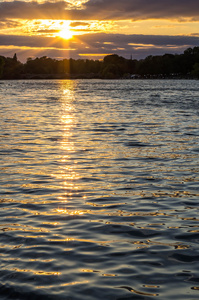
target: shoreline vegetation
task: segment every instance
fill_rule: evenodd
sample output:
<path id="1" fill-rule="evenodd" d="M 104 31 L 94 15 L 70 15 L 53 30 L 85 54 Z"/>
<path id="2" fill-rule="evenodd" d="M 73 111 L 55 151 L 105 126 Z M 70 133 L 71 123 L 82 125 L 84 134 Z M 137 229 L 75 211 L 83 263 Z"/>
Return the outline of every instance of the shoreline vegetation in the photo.
<path id="1" fill-rule="evenodd" d="M 22 63 L 18 60 L 16 52 L 12 58 L 8 57 L 0 56 L 0 79 L 199 79 L 199 47 L 187 48 L 182 54 L 166 54 L 159 56 L 148 56 L 144 59 L 137 60 L 132 58 L 129 59 L 113 54 L 105 56 L 103 60 L 71 59 L 56 60 L 45 56 L 38 58 L 28 58 L 26 63 Z"/>

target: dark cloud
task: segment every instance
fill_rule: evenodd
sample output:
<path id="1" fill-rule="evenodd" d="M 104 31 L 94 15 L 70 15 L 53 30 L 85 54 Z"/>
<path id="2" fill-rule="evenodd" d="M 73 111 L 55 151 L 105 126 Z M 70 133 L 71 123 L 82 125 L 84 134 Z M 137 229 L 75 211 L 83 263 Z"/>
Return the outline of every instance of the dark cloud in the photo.
<path id="1" fill-rule="evenodd" d="M 136 19 L 144 19 L 153 18 L 157 19 L 164 18 L 195 18 L 199 19 L 199 9 L 198 0 L 189 0 L 191 1 L 183 0 L 122 0 L 124 1 L 118 0 L 91 0 L 86 3 L 86 11 L 89 15 L 93 14 L 99 16 L 104 19 Z"/>
<path id="2" fill-rule="evenodd" d="M 73 32 L 87 32 L 85 33 L 91 32 L 89 33 L 94 32 L 99 32 L 102 30 L 96 29 L 84 28 L 86 29 L 72 29 Z"/>
<path id="3" fill-rule="evenodd" d="M 175 47 L 186 45 L 195 46 L 199 44 L 199 36 L 176 36 L 154 35 L 143 35 L 133 34 L 135 35 L 115 34 L 97 33 L 95 34 L 86 34 L 74 37 L 76 38 L 70 41 L 70 44 L 78 44 L 78 47 L 81 47 L 81 42 L 90 46 L 94 47 L 98 47 L 106 45 L 113 46 L 123 47 L 123 48 L 133 44 L 138 45 L 153 45 L 157 47 L 161 46 L 168 47 L 170 46 Z M 17 46 L 40 47 L 45 47 L 50 45 L 56 48 L 64 48 L 64 43 L 62 38 L 56 37 L 30 36 L 4 35 L 0 35 L 0 46 L 7 46 L 11 44 Z M 65 43 L 69 43 L 66 40 Z"/>
<path id="4" fill-rule="evenodd" d="M 51 45 L 56 48 L 63 47 L 62 43 L 58 44 L 56 39 L 50 37 L 36 36 L 27 36 L 9 35 L 0 35 L 0 45 L 7 46 L 11 45 L 21 47 L 39 47 L 43 48 Z"/>
<path id="5" fill-rule="evenodd" d="M 60 1 L 54 2 L 48 1 L 40 3 L 36 1 L 11 1 L 9 2 L 4 2 L 0 3 L 0 18 L 11 18 L 32 19 L 62 19 L 66 18 L 70 15 L 66 13 L 67 8 L 69 13 L 69 11 L 70 5 L 65 1 Z"/>
<path id="6" fill-rule="evenodd" d="M 46 55 L 50 57 L 58 58 L 70 57 L 74 58 L 83 57 L 93 58 L 93 53 L 98 58 L 102 57 L 108 54 L 115 53 L 124 57 L 129 58 L 131 55 L 137 59 L 143 58 L 149 55 L 162 55 L 166 53 L 182 53 L 185 49 L 199 45 L 199 36 L 185 36 L 139 35 L 108 34 L 102 33 L 98 33 L 96 34 L 87 34 L 79 36 L 69 41 L 65 41 L 58 37 L 28 36 L 13 36 L 0 35 L 0 54 L 6 56 L 8 52 L 17 52 L 19 58 L 23 61 L 29 56 L 39 56 Z M 10 44 L 13 47 L 10 49 Z"/>
<path id="7" fill-rule="evenodd" d="M 198 0 L 144 0 L 90 0 L 85 3 L 82 9 L 78 8 L 71 8 L 71 4 L 66 1 L 60 1 L 54 2 L 48 1 L 40 3 L 33 1 L 28 2 L 26 1 L 12 1 L 0 3 L 0 18 L 14 18 L 31 19 L 40 18 L 82 20 L 121 20 L 130 19 L 135 20 L 153 18 L 157 19 L 164 18 L 176 18 L 180 19 L 185 18 L 190 18 L 194 20 L 199 20 L 199 7 Z"/>
<path id="8" fill-rule="evenodd" d="M 0 19 L 0 29 L 14 28 L 18 27 L 22 25 L 20 22 L 13 20 L 2 19 L 1 21 Z"/>
<path id="9" fill-rule="evenodd" d="M 191 33 L 190 36 L 195 36 L 199 37 L 199 33 Z"/>
<path id="10" fill-rule="evenodd" d="M 125 47 L 129 44 L 141 44 L 146 45 L 163 46 L 168 47 L 166 46 L 171 46 L 194 45 L 198 45 L 199 43 L 199 38 L 195 36 L 176 36 L 154 35 L 143 35 L 135 34 L 131 35 L 119 34 L 111 34 L 100 33 L 96 34 L 89 34 L 80 36 L 77 38 L 81 40 L 85 43 L 93 45 L 99 45 L 99 43 L 106 43 L 116 45 L 121 47 Z"/>
<path id="11" fill-rule="evenodd" d="M 34 30 L 31 32 L 39 33 L 43 33 L 48 35 L 49 34 L 59 33 L 61 31 L 59 30 L 47 29 L 43 29 L 41 30 L 35 30 L 34 32 Z"/>
<path id="12" fill-rule="evenodd" d="M 91 24 L 88 22 L 71 22 L 70 25 L 72 27 L 84 26 L 88 26 Z"/>

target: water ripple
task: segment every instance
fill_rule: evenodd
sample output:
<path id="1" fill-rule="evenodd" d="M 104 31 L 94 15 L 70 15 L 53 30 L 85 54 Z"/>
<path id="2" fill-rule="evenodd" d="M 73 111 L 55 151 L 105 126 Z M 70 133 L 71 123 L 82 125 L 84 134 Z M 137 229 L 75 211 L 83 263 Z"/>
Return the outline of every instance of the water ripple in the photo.
<path id="1" fill-rule="evenodd" d="M 120 81 L 90 80 L 74 80 L 64 81 L 38 80 L 27 81 L 2 81 L 0 92 L 0 104 L 1 142 L 0 151 L 1 167 L 0 182 L 1 186 L 0 195 L 0 255 L 1 259 L 0 280 L 1 300 L 33 300 L 37 299 L 52 300 L 83 300 L 104 299 L 111 300 L 140 299 L 165 299 L 194 300 L 198 297 L 199 285 L 198 269 L 199 265 L 198 243 L 199 239 L 198 211 L 199 205 L 198 128 L 198 81 L 172 81 L 124 80 Z"/>

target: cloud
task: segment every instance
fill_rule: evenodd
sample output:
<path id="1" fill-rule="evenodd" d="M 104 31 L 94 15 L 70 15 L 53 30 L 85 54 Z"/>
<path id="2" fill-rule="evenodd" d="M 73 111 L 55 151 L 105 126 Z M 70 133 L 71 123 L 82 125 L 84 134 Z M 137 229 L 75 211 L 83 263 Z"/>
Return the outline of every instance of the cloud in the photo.
<path id="1" fill-rule="evenodd" d="M 115 53 L 129 59 L 131 55 L 136 59 L 144 58 L 149 55 L 162 55 L 166 53 L 181 53 L 189 47 L 193 47 L 199 44 L 199 36 L 179 36 L 147 35 L 132 35 L 116 34 L 95 33 L 91 34 L 88 34 L 77 36 L 73 39 L 69 41 L 65 41 L 58 37 L 30 36 L 0 35 L 0 55 L 6 56 L 9 53 L 16 53 L 21 61 L 25 61 L 28 56 L 41 56 L 45 55 L 56 59 L 85 57 L 89 58 L 93 58 L 93 54 L 97 60 L 108 54 Z"/>
<path id="2" fill-rule="evenodd" d="M 32 19 L 60 19 L 64 18 L 63 19 L 67 17 L 66 10 L 68 10 L 69 12 L 70 7 L 69 3 L 65 1 L 49 2 L 44 2 L 40 3 L 36 1 L 17 1 L 13 0 L 15 1 L 4 2 L 0 3 L 0 18 L 11 18 Z"/>
<path id="3" fill-rule="evenodd" d="M 11 28 L 16 27 L 14 28 L 21 26 L 21 23 L 17 21 L 13 20 L 5 19 L 5 20 L 3 19 L 1 20 L 0 21 L 0 30 L 3 29 Z"/>
<path id="4" fill-rule="evenodd" d="M 112 34 L 101 33 L 97 34 L 89 34 L 81 36 L 78 38 L 86 43 L 94 45 L 96 44 L 103 43 L 112 44 L 124 47 L 129 44 L 132 43 L 137 44 L 141 44 L 159 46 L 165 46 L 165 47 L 169 45 L 175 46 L 190 45 L 198 45 L 199 43 L 199 38 L 196 36 L 186 36 L 182 35 L 182 36 L 153 35 L 142 35 L 134 34 L 130 35 L 120 34 Z"/>
<path id="5" fill-rule="evenodd" d="M 91 24 L 88 22 L 71 22 L 70 25 L 72 27 L 84 26 L 88 26 Z"/>
<path id="6" fill-rule="evenodd" d="M 199 33 L 191 33 L 190 36 L 194 36 L 199 37 Z"/>
<path id="7" fill-rule="evenodd" d="M 135 19 L 135 20 L 152 18 L 156 19 L 165 18 L 194 18 L 199 18 L 199 11 L 198 0 L 192 0 L 188 1 L 184 0 L 122 0 L 124 1 L 118 0 L 91 0 L 86 3 L 86 11 L 90 14 L 99 15 L 99 14 L 105 19 L 109 18 L 118 20 L 119 19 Z"/>
<path id="8" fill-rule="evenodd" d="M 22 47 L 39 47 L 43 48 L 48 46 L 49 45 L 53 44 L 53 41 L 55 44 L 54 47 L 62 47 L 61 42 L 59 46 L 57 43 L 55 43 L 55 39 L 49 37 L 33 36 L 28 36 L 10 35 L 0 35 L 0 45 L 3 46 L 10 46 L 10 45 Z"/>
<path id="9" fill-rule="evenodd" d="M 90 46 L 98 48 L 105 45 L 112 45 L 119 46 L 124 48 L 130 44 L 162 46 L 166 47 L 171 46 L 176 46 L 189 45 L 191 46 L 199 44 L 199 37 L 196 35 L 189 36 L 183 35 L 179 36 L 153 35 L 144 35 L 134 34 L 130 35 L 120 34 L 92 33 L 94 34 L 87 34 L 76 36 L 72 41 L 71 39 L 70 44 L 78 44 L 79 47 L 81 47 L 81 43 L 87 44 Z M 41 47 L 45 47 L 50 45 L 56 48 L 64 48 L 64 42 L 62 38 L 56 37 L 32 36 L 5 35 L 0 35 L 0 46 L 5 45 L 26 46 L 32 47 L 36 46 Z M 67 40 L 65 43 L 69 43 Z"/>
<path id="10" fill-rule="evenodd" d="M 60 32 L 60 30 L 48 29 L 40 29 L 38 30 L 33 30 L 32 32 L 41 33 L 48 34 L 46 35 L 58 33 Z"/>
<path id="11" fill-rule="evenodd" d="M 143 0 L 90 0 L 84 3 L 82 7 L 71 7 L 70 3 L 66 1 L 59 1 L 55 2 L 47 1 L 43 2 L 31 1 L 15 1 L 3 2 L 0 3 L 0 18 L 11 18 L 34 19 L 56 19 L 81 20 L 123 20 L 127 19 L 138 20 L 144 20 L 153 18 L 155 19 L 166 18 L 184 19 L 188 18 L 194 20 L 199 20 L 199 9 L 198 0 Z"/>

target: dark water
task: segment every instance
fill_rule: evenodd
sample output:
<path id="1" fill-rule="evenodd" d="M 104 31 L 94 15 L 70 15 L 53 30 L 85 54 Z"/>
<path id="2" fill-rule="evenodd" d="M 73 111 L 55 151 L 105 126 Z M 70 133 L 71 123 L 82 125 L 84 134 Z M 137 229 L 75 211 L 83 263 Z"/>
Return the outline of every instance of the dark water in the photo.
<path id="1" fill-rule="evenodd" d="M 199 299 L 199 156 L 199 81 L 127 81 L 70 80 L 72 81 L 0 81 L 0 142 L 1 175 L 0 221 L 0 300 L 22 300 L 45 299 L 54 300 L 81 300 L 174 299 L 184 300 Z"/>

